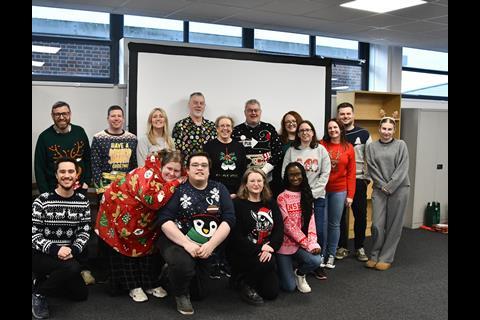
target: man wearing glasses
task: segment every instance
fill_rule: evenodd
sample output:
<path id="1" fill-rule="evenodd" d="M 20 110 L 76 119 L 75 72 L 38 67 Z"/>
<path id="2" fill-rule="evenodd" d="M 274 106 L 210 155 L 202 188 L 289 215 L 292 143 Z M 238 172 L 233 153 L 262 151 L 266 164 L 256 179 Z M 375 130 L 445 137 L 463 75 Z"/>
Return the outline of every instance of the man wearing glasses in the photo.
<path id="1" fill-rule="evenodd" d="M 250 99 L 245 104 L 244 114 L 246 118 L 245 122 L 234 127 L 232 135 L 233 139 L 240 142 L 245 148 L 247 156 L 247 167 L 256 167 L 262 170 L 267 176 L 269 183 L 272 179 L 272 170 L 277 165 L 281 165 L 279 161 L 282 155 L 282 144 L 276 130 L 272 124 L 261 121 L 261 106 L 259 101 L 255 99 Z"/>
<path id="2" fill-rule="evenodd" d="M 55 176 L 55 161 L 62 157 L 69 157 L 74 159 L 80 167 L 78 175 L 78 182 L 75 187 L 85 195 L 92 177 L 91 170 L 91 155 L 89 141 L 87 135 L 82 127 L 70 123 L 71 119 L 71 112 L 69 104 L 62 101 L 54 103 L 51 110 L 51 114 L 54 124 L 42 132 L 39 136 L 36 144 L 34 162 L 35 178 L 40 194 L 47 192 L 52 192 L 57 186 L 57 180 Z"/>
<path id="3" fill-rule="evenodd" d="M 194 313 L 190 298 L 197 300 L 204 298 L 208 293 L 208 287 L 212 253 L 226 238 L 235 223 L 234 207 L 228 190 L 223 184 L 209 179 L 211 160 L 206 152 L 198 152 L 192 154 L 187 160 L 186 168 L 188 177 L 188 181 L 179 187 L 170 200 L 159 212 L 157 222 L 163 233 L 158 240 L 157 245 L 161 254 L 168 266 L 166 274 L 171 285 L 170 289 L 175 297 L 178 313 L 189 315 Z"/>

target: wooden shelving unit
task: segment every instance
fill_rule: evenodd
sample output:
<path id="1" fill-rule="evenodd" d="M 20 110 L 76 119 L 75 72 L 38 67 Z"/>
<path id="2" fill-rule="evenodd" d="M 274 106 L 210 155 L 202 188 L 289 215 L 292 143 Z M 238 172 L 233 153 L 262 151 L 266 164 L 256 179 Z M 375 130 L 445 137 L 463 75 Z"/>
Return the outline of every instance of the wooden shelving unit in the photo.
<path id="1" fill-rule="evenodd" d="M 343 91 L 337 93 L 336 101 L 337 105 L 343 102 L 350 102 L 354 107 L 355 121 L 355 125 L 368 130 L 372 138 L 372 142 L 378 140 L 379 136 L 378 130 L 379 122 L 382 117 L 382 110 L 385 116 L 394 117 L 396 121 L 395 139 L 400 139 L 401 111 L 401 93 L 358 91 Z M 372 183 L 370 183 L 367 192 L 367 228 L 366 232 L 367 236 L 371 235 L 370 229 L 371 225 L 372 208 L 371 203 Z M 349 227 L 349 238 L 353 238 L 353 215 L 351 209 L 347 218 L 347 224 Z"/>

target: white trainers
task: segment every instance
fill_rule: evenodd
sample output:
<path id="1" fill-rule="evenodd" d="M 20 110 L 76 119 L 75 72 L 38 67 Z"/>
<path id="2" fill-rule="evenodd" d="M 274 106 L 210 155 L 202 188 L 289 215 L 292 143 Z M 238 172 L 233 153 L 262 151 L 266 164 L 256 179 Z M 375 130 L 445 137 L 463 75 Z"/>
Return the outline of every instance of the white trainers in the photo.
<path id="1" fill-rule="evenodd" d="M 95 284 L 95 279 L 91 273 L 91 271 L 89 270 L 82 270 L 80 273 L 80 274 L 86 285 L 91 285 Z"/>
<path id="2" fill-rule="evenodd" d="M 136 302 L 144 302 L 148 300 L 148 298 L 143 289 L 139 287 L 140 288 L 135 288 L 131 290 L 130 290 L 129 294 L 132 299 Z"/>
<path id="3" fill-rule="evenodd" d="M 303 293 L 307 293 L 311 292 L 311 288 L 307 282 L 306 279 L 306 275 L 301 276 L 297 274 L 297 269 L 294 270 L 296 285 L 298 290 Z"/>
<path id="4" fill-rule="evenodd" d="M 163 297 L 167 296 L 167 291 L 162 287 L 161 286 L 151 289 L 149 289 L 145 290 L 145 293 L 150 294 L 154 296 L 159 298 L 163 298 Z"/>
<path id="5" fill-rule="evenodd" d="M 358 261 L 364 262 L 368 261 L 368 258 L 363 247 L 356 250 L 356 256 Z"/>
<path id="6" fill-rule="evenodd" d="M 333 255 L 329 255 L 328 258 L 326 265 L 325 263 L 325 268 L 331 269 L 335 268 L 335 257 Z"/>

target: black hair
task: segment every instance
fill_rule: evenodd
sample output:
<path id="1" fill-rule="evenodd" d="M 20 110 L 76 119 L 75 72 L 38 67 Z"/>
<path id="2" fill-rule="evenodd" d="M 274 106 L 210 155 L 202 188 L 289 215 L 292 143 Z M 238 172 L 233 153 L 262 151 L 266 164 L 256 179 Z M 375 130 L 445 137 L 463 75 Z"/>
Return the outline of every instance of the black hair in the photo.
<path id="1" fill-rule="evenodd" d="M 302 226 L 301 228 L 305 235 L 308 235 L 308 228 L 312 214 L 313 206 L 313 200 L 314 200 L 310 185 L 309 185 L 305 170 L 302 164 L 298 162 L 290 162 L 286 167 L 284 173 L 283 181 L 284 187 L 288 189 L 289 184 L 288 175 L 288 170 L 292 167 L 296 167 L 300 169 L 302 176 L 302 181 L 300 185 L 301 200 L 302 220 Z"/>
<path id="2" fill-rule="evenodd" d="M 113 105 L 109 107 L 107 113 L 107 117 L 109 116 L 111 111 L 115 110 L 119 110 L 123 113 L 121 114 L 124 115 L 124 111 L 123 108 L 118 105 Z"/>
<path id="3" fill-rule="evenodd" d="M 80 173 L 80 169 L 79 165 L 76 161 L 76 160 L 70 157 L 61 157 L 56 160 L 55 161 L 55 172 L 57 172 L 58 168 L 60 163 L 66 162 L 70 162 L 74 164 L 75 168 L 75 169 L 78 175 Z"/>
<path id="4" fill-rule="evenodd" d="M 203 151 L 197 151 L 188 156 L 186 162 L 186 168 L 189 169 L 191 161 L 192 158 L 196 156 L 202 156 L 207 158 L 208 159 L 209 169 L 211 169 L 212 164 L 211 159 L 208 153 Z"/>

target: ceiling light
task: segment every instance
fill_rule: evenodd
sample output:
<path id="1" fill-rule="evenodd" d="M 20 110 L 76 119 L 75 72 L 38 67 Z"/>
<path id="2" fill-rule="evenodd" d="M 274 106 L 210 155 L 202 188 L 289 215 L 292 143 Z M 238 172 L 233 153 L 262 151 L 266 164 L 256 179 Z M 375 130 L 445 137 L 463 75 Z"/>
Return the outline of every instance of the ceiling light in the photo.
<path id="1" fill-rule="evenodd" d="M 42 67 L 44 64 L 44 62 L 34 61 L 32 59 L 32 66 L 37 67 Z"/>
<path id="2" fill-rule="evenodd" d="M 422 4 L 426 3 L 426 1 L 418 0 L 356 0 L 341 4 L 340 6 L 379 13 L 383 13 L 405 8 Z"/>
<path id="3" fill-rule="evenodd" d="M 44 46 L 32 45 L 32 46 L 32 52 L 46 53 L 55 54 L 62 48 L 59 47 Z"/>
<path id="4" fill-rule="evenodd" d="M 339 86 L 335 87 L 332 87 L 332 90 L 345 90 L 349 88 L 349 86 Z"/>

